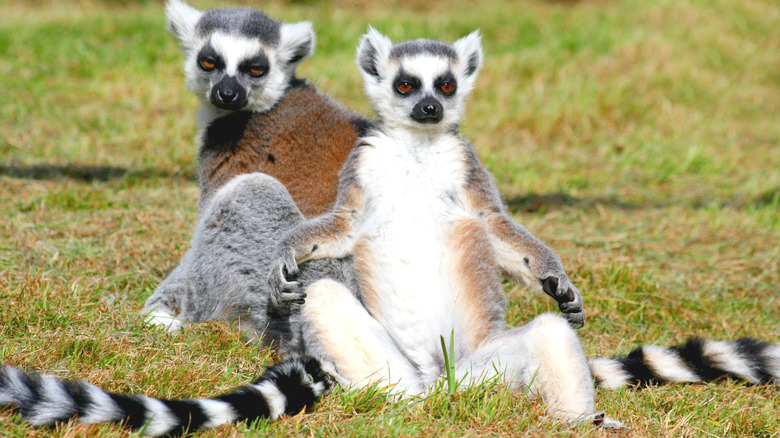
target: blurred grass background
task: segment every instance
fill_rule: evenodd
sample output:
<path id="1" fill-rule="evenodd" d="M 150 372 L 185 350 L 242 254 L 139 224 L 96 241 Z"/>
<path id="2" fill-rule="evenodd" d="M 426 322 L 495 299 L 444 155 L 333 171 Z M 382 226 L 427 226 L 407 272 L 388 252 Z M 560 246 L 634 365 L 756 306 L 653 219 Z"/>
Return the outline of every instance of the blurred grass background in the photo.
<path id="1" fill-rule="evenodd" d="M 319 39 L 314 57 L 301 65 L 298 73 L 353 109 L 371 114 L 353 58 L 357 41 L 369 24 L 396 40 L 424 37 L 452 41 L 479 27 L 487 59 L 470 100 L 463 130 L 495 177 L 514 217 L 558 250 L 574 282 L 583 290 L 589 320 L 580 334 L 588 356 L 625 353 L 642 342 L 675 343 L 697 334 L 723 340 L 749 335 L 780 344 L 780 5 L 776 0 L 470 1 L 222 2 L 191 0 L 197 8 L 250 5 L 284 21 L 312 20 Z M 166 30 L 162 1 L 4 0 L 0 5 L 0 288 L 0 362 L 92 381 L 109 389 L 170 397 L 210 395 L 242 383 L 264 370 L 273 353 L 244 344 L 231 328 L 217 322 L 171 335 L 144 326 L 136 311 L 186 251 L 197 208 L 195 98 L 185 89 L 178 46 Z M 410 406 L 389 404 L 370 391 L 335 394 L 312 414 L 251 426 L 224 427 L 203 435 L 488 436 L 602 436 L 588 427 L 571 429 L 542 418 L 543 407 L 492 386 L 454 396 L 436 396 Z M 780 396 L 776 389 L 721 382 L 711 385 L 671 386 L 640 391 L 597 391 L 597 407 L 632 426 L 627 436 L 780 436 Z M 75 426 L 33 430 L 8 413 L 0 415 L 0 436 L 124 436 L 118 427 Z M 510 325 L 521 324 L 540 312 L 556 310 L 548 300 L 508 284 Z"/>

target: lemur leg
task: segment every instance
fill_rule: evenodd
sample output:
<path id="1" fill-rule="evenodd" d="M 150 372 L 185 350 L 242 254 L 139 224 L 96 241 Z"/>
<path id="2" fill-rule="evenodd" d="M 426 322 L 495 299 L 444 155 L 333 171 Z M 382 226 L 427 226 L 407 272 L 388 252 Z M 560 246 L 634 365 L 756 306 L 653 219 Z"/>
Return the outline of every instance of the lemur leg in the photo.
<path id="1" fill-rule="evenodd" d="M 563 317 L 550 314 L 542 314 L 524 326 L 497 334 L 488 339 L 471 356 L 457 364 L 457 377 L 468 383 L 478 383 L 497 376 L 512 387 L 522 390 L 530 386 L 530 394 L 547 402 L 549 414 L 571 421 L 586 421 L 591 420 L 606 421 L 603 416 L 598 418 L 594 412 L 594 386 L 587 362 L 576 334 Z"/>
<path id="2" fill-rule="evenodd" d="M 307 298 L 301 313 L 307 353 L 331 362 L 340 376 L 350 384 L 360 387 L 372 384 L 390 387 L 390 391 L 402 395 L 411 395 L 423 393 L 426 387 L 421 381 L 415 368 L 401 352 L 384 329 L 367 311 L 354 295 L 342 284 L 329 280 L 320 280 L 307 288 Z"/>
<path id="3" fill-rule="evenodd" d="M 167 276 L 145 303 L 142 312 L 147 323 L 159 326 L 168 331 L 176 331 L 190 324 L 184 315 L 181 315 L 182 302 L 190 295 L 189 267 L 192 263 L 193 251 L 188 251 L 178 266 L 172 271 Z"/>
<path id="4" fill-rule="evenodd" d="M 189 322 L 198 323 L 210 319 L 226 319 L 234 321 L 251 337 L 266 333 L 267 319 L 265 308 L 270 292 L 267 283 L 268 269 L 273 251 L 280 236 L 304 220 L 285 187 L 275 179 L 263 173 L 253 173 L 236 177 L 219 189 L 211 199 L 202 204 L 190 249 L 176 268 L 158 287 L 145 304 L 144 311 L 150 318 L 150 322 L 162 325 L 171 331 Z"/>

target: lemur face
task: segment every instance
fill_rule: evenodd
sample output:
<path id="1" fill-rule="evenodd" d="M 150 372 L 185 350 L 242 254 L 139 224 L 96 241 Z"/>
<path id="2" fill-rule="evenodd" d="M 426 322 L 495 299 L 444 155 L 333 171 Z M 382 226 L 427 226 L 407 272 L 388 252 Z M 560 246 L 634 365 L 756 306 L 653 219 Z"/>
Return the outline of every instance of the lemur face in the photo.
<path id="1" fill-rule="evenodd" d="M 425 132 L 451 130 L 456 128 L 462 116 L 465 99 L 472 87 L 482 60 L 482 54 L 479 34 L 475 32 L 451 45 L 433 40 L 418 40 L 403 42 L 393 45 L 390 40 L 371 27 L 360 43 L 357 61 L 365 80 L 365 88 L 380 118 L 386 124 L 427 131 Z"/>
<path id="2" fill-rule="evenodd" d="M 310 23 L 283 24 L 272 19 L 258 11 L 250 9 L 221 9 L 201 12 L 178 0 L 170 0 L 167 7 L 167 14 L 170 30 L 179 40 L 186 58 L 185 71 L 188 88 L 204 101 L 222 110 L 234 111 L 239 110 L 264 111 L 270 109 L 282 96 L 299 62 L 312 54 L 314 43 L 314 36 Z"/>

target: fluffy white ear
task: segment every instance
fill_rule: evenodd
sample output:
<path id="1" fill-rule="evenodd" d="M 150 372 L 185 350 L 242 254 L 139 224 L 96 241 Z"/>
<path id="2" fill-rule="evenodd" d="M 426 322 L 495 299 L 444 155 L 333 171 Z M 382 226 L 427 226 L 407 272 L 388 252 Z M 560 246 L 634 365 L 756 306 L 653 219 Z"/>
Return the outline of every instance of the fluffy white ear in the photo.
<path id="1" fill-rule="evenodd" d="M 481 37 L 478 30 L 456 41 L 453 45 L 457 53 L 462 70 L 463 77 L 467 78 L 472 82 L 474 81 L 483 61 L 483 54 L 481 44 Z"/>
<path id="2" fill-rule="evenodd" d="M 177 38 L 180 42 L 181 46 L 186 50 L 194 42 L 195 34 L 195 27 L 202 14 L 202 12 L 190 6 L 186 3 L 180 0 L 168 0 L 166 8 L 166 15 L 168 22 L 168 28 Z"/>
<path id="3" fill-rule="evenodd" d="M 304 59 L 312 55 L 315 44 L 315 35 L 312 29 L 312 24 L 307 21 L 296 23 L 282 24 L 280 31 L 280 39 L 278 57 L 281 62 L 289 66 L 294 66 Z"/>
<path id="4" fill-rule="evenodd" d="M 361 39 L 357 52 L 357 63 L 366 81 L 377 81 L 381 79 L 381 63 L 389 58 L 390 52 L 392 48 L 392 41 L 388 38 L 370 26 L 367 32 Z"/>

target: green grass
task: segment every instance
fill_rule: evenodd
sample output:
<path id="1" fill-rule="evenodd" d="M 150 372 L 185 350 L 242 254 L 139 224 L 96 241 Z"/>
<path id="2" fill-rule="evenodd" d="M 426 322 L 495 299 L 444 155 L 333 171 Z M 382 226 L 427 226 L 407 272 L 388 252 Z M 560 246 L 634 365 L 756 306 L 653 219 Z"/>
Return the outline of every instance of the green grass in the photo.
<path id="1" fill-rule="evenodd" d="M 426 37 L 454 40 L 480 27 L 487 59 L 470 101 L 463 129 L 493 173 L 514 217 L 558 250 L 572 278 L 583 292 L 589 321 L 579 333 L 588 356 L 625 353 L 642 342 L 675 343 L 697 333 L 724 340 L 749 335 L 780 344 L 780 32 L 780 7 L 775 0 L 541 1 L 477 3 L 386 2 L 381 5 L 356 0 L 342 7 L 335 2 L 262 2 L 267 12 L 283 21 L 311 20 L 318 35 L 317 52 L 298 70 L 337 99 L 366 114 L 370 112 L 353 58 L 357 41 L 369 23 L 395 39 Z M 272 353 L 244 343 L 230 327 L 215 322 L 170 335 L 144 326 L 136 311 L 186 251 L 197 208 L 195 100 L 184 87 L 179 48 L 166 30 L 160 2 L 7 0 L 0 5 L 0 243 L 0 362 L 89 380 L 110 390 L 172 397 L 212 395 L 248 381 L 273 359 Z M 584 427 L 571 429 L 542 416 L 545 407 L 493 384 L 450 395 L 446 393 L 410 403 L 391 403 L 378 391 L 336 392 L 309 414 L 268 422 L 219 428 L 202 436 L 599 436 L 603 433 Z M 713 384 L 671 386 L 638 391 L 597 391 L 597 407 L 631 426 L 630 436 L 780 436 L 780 391 L 726 381 Z M 73 426 L 34 430 L 7 413 L 0 415 L 0 436 L 124 436 L 117 426 Z M 555 308 L 547 299 L 508 285 L 511 326 Z M 217 6 L 201 0 L 195 6 Z"/>

